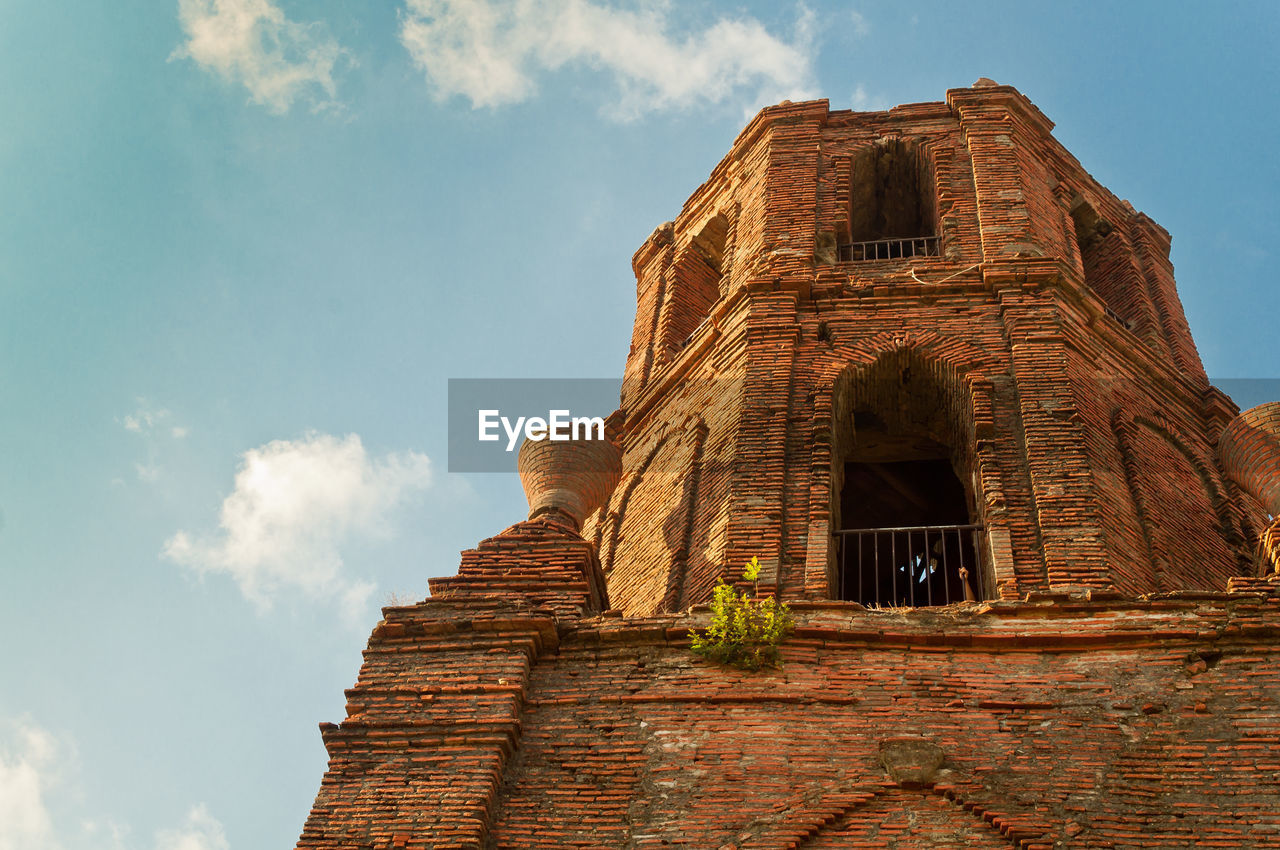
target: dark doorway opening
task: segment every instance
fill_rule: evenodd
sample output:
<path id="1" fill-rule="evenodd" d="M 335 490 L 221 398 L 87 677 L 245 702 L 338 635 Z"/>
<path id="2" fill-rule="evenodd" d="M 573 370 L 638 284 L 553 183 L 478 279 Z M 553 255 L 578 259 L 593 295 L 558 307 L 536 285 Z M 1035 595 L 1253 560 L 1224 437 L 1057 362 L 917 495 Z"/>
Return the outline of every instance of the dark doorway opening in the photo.
<path id="1" fill-rule="evenodd" d="M 872 606 L 933 606 L 982 598 L 977 541 L 978 527 L 970 523 L 965 490 L 947 458 L 898 461 L 855 462 L 845 463 L 840 515 L 847 527 L 838 531 L 837 581 L 839 598 Z"/>

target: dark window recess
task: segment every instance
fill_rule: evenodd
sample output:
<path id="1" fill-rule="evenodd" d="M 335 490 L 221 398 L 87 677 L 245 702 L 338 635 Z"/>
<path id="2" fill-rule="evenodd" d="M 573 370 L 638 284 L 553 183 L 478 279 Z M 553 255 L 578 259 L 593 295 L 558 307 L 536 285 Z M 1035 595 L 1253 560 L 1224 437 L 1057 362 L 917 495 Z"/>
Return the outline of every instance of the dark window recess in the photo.
<path id="1" fill-rule="evenodd" d="M 978 526 L 969 523 L 964 489 L 947 459 L 888 462 L 861 462 L 845 464 L 845 482 L 841 495 L 841 516 L 852 520 L 856 527 L 838 530 L 837 578 L 839 598 L 872 606 L 934 606 L 985 598 L 978 561 Z"/>
<path id="2" fill-rule="evenodd" d="M 1131 319 L 1131 310 L 1127 305 L 1127 296 L 1132 296 L 1132 284 L 1126 282 L 1126 271 L 1130 268 L 1129 251 L 1120 234 L 1085 201 L 1078 198 L 1071 211 L 1086 287 L 1102 300 L 1105 313 L 1127 329 L 1134 330 L 1134 323 Z"/>
<path id="3" fill-rule="evenodd" d="M 936 231 L 935 192 L 931 169 L 915 144 L 902 140 L 891 139 L 880 141 L 864 149 L 853 158 L 851 178 L 848 239 L 837 251 L 842 261 L 876 260 L 923 256 L 937 256 L 940 252 Z"/>
<path id="4" fill-rule="evenodd" d="M 674 352 L 685 347 L 696 332 L 707 320 L 721 293 L 721 288 L 727 264 L 725 255 L 729 221 L 722 215 L 717 215 L 711 219 L 678 257 L 673 270 L 673 295 L 663 343 L 667 349 Z"/>

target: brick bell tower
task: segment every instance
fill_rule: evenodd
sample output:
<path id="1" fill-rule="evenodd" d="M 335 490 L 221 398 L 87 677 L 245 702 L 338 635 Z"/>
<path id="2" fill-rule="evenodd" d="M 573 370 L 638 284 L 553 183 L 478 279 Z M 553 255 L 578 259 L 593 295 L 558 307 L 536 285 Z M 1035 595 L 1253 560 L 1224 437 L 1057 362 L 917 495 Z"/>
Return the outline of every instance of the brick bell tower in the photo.
<path id="1" fill-rule="evenodd" d="M 1263 513 L 1221 473 L 1214 448 L 1235 407 L 1208 383 L 1175 289 L 1166 231 L 1094 181 L 1050 135 L 1052 123 L 1017 90 L 985 81 L 948 93 L 947 102 L 903 106 L 881 113 L 831 112 L 825 100 L 767 108 L 744 130 L 710 178 L 635 254 L 638 307 L 624 382 L 625 447 L 622 485 L 587 532 L 598 547 L 614 605 L 630 614 L 652 614 L 706 601 L 718 576 L 756 554 L 780 596 L 914 605 L 1024 596 L 1029 591 L 1090 587 L 1132 595 L 1179 589 L 1220 589 L 1230 576 L 1249 572 Z"/>
<path id="2" fill-rule="evenodd" d="M 303 850 L 472 847 L 737 848 L 1199 846 L 1280 847 L 1280 770 L 1270 757 L 1280 725 L 1280 402 L 1239 413 L 1206 379 L 1175 289 L 1166 231 L 1096 183 L 1050 133 L 1053 124 L 1019 91 L 984 79 L 945 100 L 869 113 L 830 111 L 825 100 L 762 110 L 674 221 L 658 227 L 634 256 L 638 307 L 611 442 L 525 443 L 519 461 L 530 517 L 463 553 L 457 575 L 431 580 L 428 599 L 387 609 L 373 633 L 342 724 L 320 724 L 330 763 L 297 847 Z M 745 674 L 690 655 L 688 630 L 706 627 L 711 589 L 753 556 L 762 562 L 761 589 L 790 603 L 797 621 L 779 669 Z"/>

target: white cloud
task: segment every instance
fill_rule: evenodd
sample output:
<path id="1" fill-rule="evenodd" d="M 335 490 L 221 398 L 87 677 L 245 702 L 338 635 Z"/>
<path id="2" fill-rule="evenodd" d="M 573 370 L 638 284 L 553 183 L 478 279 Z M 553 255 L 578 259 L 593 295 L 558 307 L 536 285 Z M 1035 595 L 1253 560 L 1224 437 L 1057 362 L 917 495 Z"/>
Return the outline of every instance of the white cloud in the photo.
<path id="1" fill-rule="evenodd" d="M 856 111 L 875 111 L 888 109 L 889 105 L 883 96 L 875 95 L 869 95 L 864 86 L 859 84 L 856 88 L 851 97 L 852 108 Z"/>
<path id="2" fill-rule="evenodd" d="M 646 2 L 638 11 L 617 9 L 592 0 L 408 0 L 401 21 L 401 40 L 439 98 L 462 95 L 476 107 L 492 107 L 523 101 L 534 94 L 537 76 L 567 66 L 601 72 L 613 78 L 620 90 L 620 99 L 607 110 L 617 118 L 630 119 L 648 111 L 743 99 L 751 106 L 812 96 L 815 16 L 803 6 L 791 41 L 770 34 L 757 19 L 723 17 L 699 33 L 673 34 L 665 3 Z"/>
<path id="3" fill-rule="evenodd" d="M 53 850 L 61 846 L 55 838 L 52 819 L 46 805 L 45 794 L 56 781 L 60 746 L 51 734 L 27 721 L 10 721 L 0 728 L 0 812 L 0 850 L 30 850 L 34 848 Z"/>
<path id="4" fill-rule="evenodd" d="M 210 814 L 204 805 L 200 804 L 190 810 L 181 826 L 172 830 L 160 830 L 156 836 L 156 850 L 229 850 L 230 846 L 221 823 Z"/>
<path id="5" fill-rule="evenodd" d="M 79 760 L 74 742 L 64 736 L 57 736 L 27 719 L 0 718 L 0 850 L 125 850 L 136 845 L 128 841 L 129 827 L 110 818 L 84 818 L 68 823 L 69 818 L 56 819 L 51 813 L 51 800 L 60 804 L 59 809 L 83 805 L 84 793 L 78 780 Z M 193 807 L 178 828 L 156 831 L 154 850 L 230 850 L 222 825 L 201 804 Z"/>
<path id="6" fill-rule="evenodd" d="M 850 10 L 850 17 L 854 32 L 859 37 L 868 35 L 870 31 L 870 26 L 865 17 L 859 12 L 855 10 Z"/>
<path id="7" fill-rule="evenodd" d="M 138 406 L 135 411 L 117 420 L 127 431 L 150 438 L 164 431 L 173 439 L 183 439 L 190 433 L 187 426 L 168 424 L 172 417 L 170 410 L 152 405 L 144 398 L 137 398 L 136 402 Z"/>
<path id="8" fill-rule="evenodd" d="M 149 405 L 145 399 L 138 398 L 137 402 L 139 406 L 134 413 L 125 415 L 120 421 L 124 428 L 131 432 L 141 434 L 151 434 L 157 426 L 170 417 L 170 411 L 163 408 L 156 408 Z"/>
<path id="9" fill-rule="evenodd" d="M 371 460 L 357 434 L 340 439 L 331 435 L 312 433 L 296 441 L 275 441 L 245 453 L 235 479 L 235 491 L 222 502 L 219 533 L 208 539 L 196 539 L 181 530 L 165 543 L 163 555 L 200 573 L 226 573 L 236 581 L 243 595 L 265 611 L 282 592 L 337 603 L 347 615 L 358 619 L 374 586 L 346 576 L 340 549 L 353 536 L 386 534 L 388 514 L 410 493 L 426 488 L 432 479 L 428 457 L 412 452 Z"/>
<path id="10" fill-rule="evenodd" d="M 253 100 L 277 114 L 285 113 L 297 98 L 306 97 L 316 109 L 335 107 L 336 89 L 334 74 L 337 62 L 351 57 L 320 24 L 301 24 L 288 20 L 281 9 L 269 0 L 178 0 L 179 20 L 187 41 L 175 50 L 171 58 L 188 58 L 230 82 L 244 84 Z"/>
<path id="11" fill-rule="evenodd" d="M 165 437 L 175 440 L 181 440 L 189 434 L 189 427 L 169 424 L 173 414 L 167 409 L 152 405 L 144 398 L 137 398 L 136 402 L 138 406 L 135 411 L 117 420 L 124 429 L 143 438 L 147 449 L 147 461 L 135 463 L 135 471 L 139 480 L 148 483 L 156 483 L 162 477 L 163 468 L 158 461 L 160 445 Z"/>

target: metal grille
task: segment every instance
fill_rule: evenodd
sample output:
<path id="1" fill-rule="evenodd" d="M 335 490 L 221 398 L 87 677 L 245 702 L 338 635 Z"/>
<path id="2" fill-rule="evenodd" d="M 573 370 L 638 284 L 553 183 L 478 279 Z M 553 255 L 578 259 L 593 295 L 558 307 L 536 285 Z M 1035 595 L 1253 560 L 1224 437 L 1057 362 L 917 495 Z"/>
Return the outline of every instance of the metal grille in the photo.
<path id="1" fill-rule="evenodd" d="M 938 256 L 940 252 L 940 240 L 938 236 L 894 239 L 884 239 L 840 245 L 838 249 L 840 261 L 882 260 L 923 256 Z"/>
<path id="2" fill-rule="evenodd" d="M 835 534 L 839 544 L 838 565 L 838 590 L 840 599 L 854 601 L 870 606 L 895 606 L 926 607 L 987 598 L 978 558 L 980 524 L 839 530 Z"/>
<path id="3" fill-rule="evenodd" d="M 1105 314 L 1122 326 L 1131 331 L 1133 330 L 1133 323 L 1124 318 L 1109 305 L 1103 304 Z"/>

